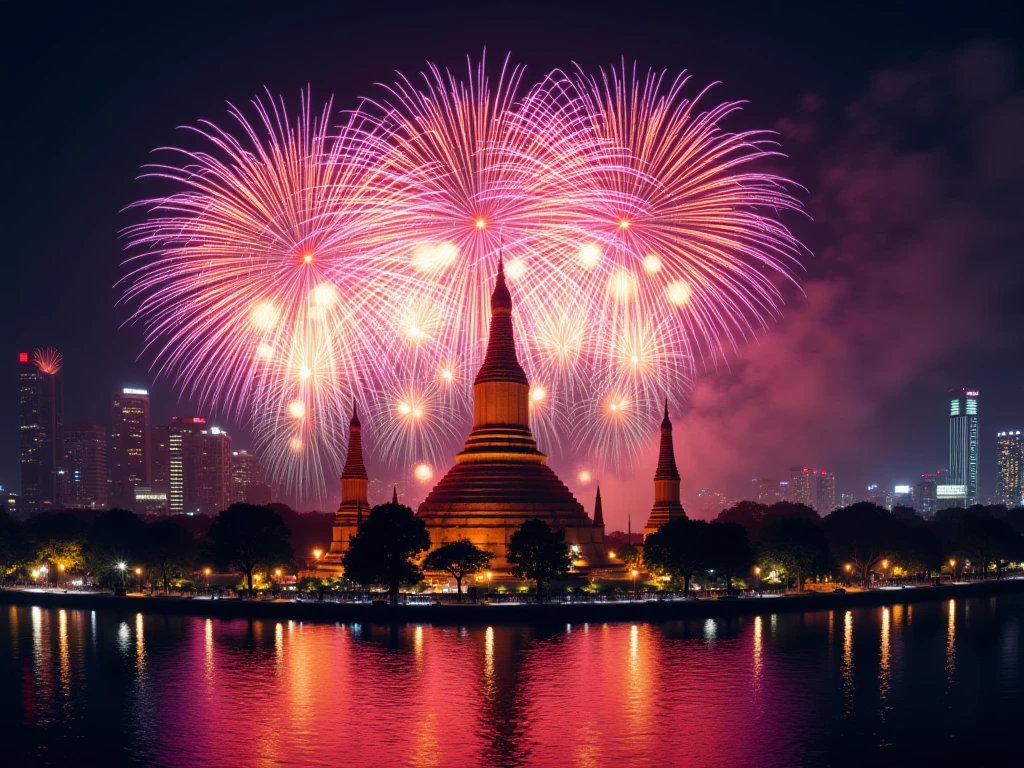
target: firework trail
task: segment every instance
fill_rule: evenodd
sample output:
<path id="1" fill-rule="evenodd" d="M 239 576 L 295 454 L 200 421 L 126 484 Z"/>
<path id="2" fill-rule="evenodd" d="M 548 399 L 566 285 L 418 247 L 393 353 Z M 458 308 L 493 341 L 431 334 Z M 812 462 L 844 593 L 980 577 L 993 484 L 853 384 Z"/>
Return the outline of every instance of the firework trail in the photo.
<path id="1" fill-rule="evenodd" d="M 516 303 L 517 344 L 531 385 L 531 420 L 544 449 L 588 453 L 600 468 L 624 469 L 657 420 L 661 398 L 685 396 L 696 359 L 713 359 L 765 325 L 781 306 L 780 284 L 792 278 L 801 246 L 779 219 L 780 212 L 800 209 L 790 183 L 761 169 L 777 149 L 762 133 L 727 133 L 722 123 L 741 106 L 731 102 L 704 109 L 683 95 L 688 79 L 622 66 L 590 75 L 580 70 L 552 72 L 533 88 L 524 88 L 523 70 L 506 60 L 492 83 L 484 61 L 469 63 L 465 79 L 432 65 L 418 78 L 399 77 L 329 130 L 331 103 L 315 114 L 305 94 L 296 120 L 274 98 L 254 99 L 255 123 L 231 107 L 240 138 L 206 121 L 192 129 L 207 146 L 203 151 L 171 150 L 182 162 L 148 167 L 145 174 L 172 184 L 174 193 L 140 202 L 149 218 L 126 231 L 132 255 L 124 299 L 134 302 L 158 371 L 201 400 L 249 420 L 276 476 L 300 492 L 318 493 L 341 464 L 350 397 L 360 400 L 381 456 L 421 482 L 449 457 L 464 432 L 473 375 L 483 356 L 496 255 L 501 251 Z"/>

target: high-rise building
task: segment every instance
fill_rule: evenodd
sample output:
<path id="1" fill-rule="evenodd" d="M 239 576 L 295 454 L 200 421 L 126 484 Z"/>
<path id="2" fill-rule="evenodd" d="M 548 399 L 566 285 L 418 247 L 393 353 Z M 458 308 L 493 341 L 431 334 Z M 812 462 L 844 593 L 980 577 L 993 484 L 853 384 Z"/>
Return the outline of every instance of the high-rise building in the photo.
<path id="1" fill-rule="evenodd" d="M 920 480 L 915 489 L 914 501 L 915 509 L 923 516 L 933 516 L 938 509 L 937 496 L 937 486 L 945 484 L 945 474 L 941 469 L 934 473 L 923 473 Z"/>
<path id="2" fill-rule="evenodd" d="M 66 490 L 65 503 L 69 506 L 77 508 L 104 509 L 107 504 L 107 481 L 108 477 L 107 456 L 107 438 L 105 430 L 100 425 L 79 422 L 72 424 L 64 430 L 64 455 L 63 468 Z"/>
<path id="3" fill-rule="evenodd" d="M 856 501 L 854 493 L 841 493 L 840 495 L 839 506 L 843 507 L 847 507 L 853 505 Z"/>
<path id="4" fill-rule="evenodd" d="M 233 501 L 233 490 L 231 437 L 223 429 L 213 426 L 193 438 L 200 451 L 198 502 L 198 510 L 200 514 L 215 515 L 230 506 Z"/>
<path id="5" fill-rule="evenodd" d="M 151 469 L 150 486 L 154 491 L 169 492 L 170 462 L 170 427 L 166 425 L 150 427 L 150 465 Z"/>
<path id="6" fill-rule="evenodd" d="M 56 349 L 42 347 L 31 354 L 25 352 L 19 353 L 19 382 L 21 481 L 21 515 L 62 507 L 59 478 L 63 456 L 63 399 L 62 380 L 58 376 L 63 361 Z"/>
<path id="7" fill-rule="evenodd" d="M 780 502 L 785 501 L 789 485 L 787 482 L 782 482 L 775 480 L 760 479 L 757 483 L 755 499 L 761 504 L 770 505 Z"/>
<path id="8" fill-rule="evenodd" d="M 814 509 L 822 516 L 826 515 L 835 509 L 835 475 L 825 470 L 803 467 L 792 467 L 791 472 L 788 500 L 792 502 L 806 505 Z"/>
<path id="9" fill-rule="evenodd" d="M 791 475 L 788 501 L 813 507 L 813 498 L 812 494 L 816 487 L 816 482 L 811 481 L 817 471 L 804 467 L 792 467 L 790 471 Z"/>
<path id="10" fill-rule="evenodd" d="M 172 514 L 197 511 L 199 506 L 198 490 L 199 486 L 201 451 L 196 439 L 206 427 L 205 419 L 200 417 L 173 417 L 171 423 L 167 428 L 167 485 L 168 511 Z"/>
<path id="11" fill-rule="evenodd" d="M 836 507 L 835 478 L 835 474 L 822 469 L 816 476 L 816 495 L 814 507 L 819 514 L 823 516 L 827 515 L 833 511 Z"/>
<path id="12" fill-rule="evenodd" d="M 1014 431 L 1002 431 L 997 434 L 997 492 L 1001 503 L 1010 508 L 1018 506 L 1024 506 L 1024 441 L 1020 430 Z"/>
<path id="13" fill-rule="evenodd" d="M 245 450 L 232 451 L 233 501 L 239 503 L 249 503 L 247 496 L 247 489 L 262 484 L 262 476 L 259 461 L 257 456 Z"/>
<path id="14" fill-rule="evenodd" d="M 149 486 L 151 474 L 150 461 L 150 403 L 147 389 L 125 388 L 112 395 L 112 423 L 110 437 L 109 468 L 111 484 L 110 506 L 133 510 L 135 502 L 135 486 Z"/>
<path id="15" fill-rule="evenodd" d="M 962 388 L 950 391 L 949 442 L 949 474 L 946 485 L 963 486 L 964 505 L 970 507 L 978 502 L 978 454 L 979 450 L 978 391 Z M 953 495 L 953 489 L 946 488 L 947 498 L 959 498 L 959 494 Z"/>

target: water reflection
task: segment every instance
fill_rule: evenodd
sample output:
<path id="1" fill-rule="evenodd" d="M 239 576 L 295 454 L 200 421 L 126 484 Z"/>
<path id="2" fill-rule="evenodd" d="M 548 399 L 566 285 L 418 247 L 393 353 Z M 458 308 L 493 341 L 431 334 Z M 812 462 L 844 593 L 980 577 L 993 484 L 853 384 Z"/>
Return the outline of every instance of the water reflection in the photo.
<path id="1" fill-rule="evenodd" d="M 956 650 L 955 646 L 956 624 L 956 600 L 950 599 L 948 607 L 947 642 L 946 647 L 946 664 L 947 690 L 951 689 L 955 683 L 956 663 Z"/>
<path id="2" fill-rule="evenodd" d="M 878 677 L 879 685 L 880 712 L 883 719 L 888 708 L 888 702 L 891 686 L 891 660 L 890 637 L 890 610 L 887 606 L 882 608 L 879 671 Z"/>
<path id="3" fill-rule="evenodd" d="M 970 626 L 956 627 L 956 604 L 920 604 L 912 635 L 909 606 L 646 624 L 600 624 L 546 627 L 357 626 L 93 613 L 21 609 L 0 613 L 0 639 L 12 638 L 0 652 L 0 718 L 26 724 L 15 737 L 27 757 L 4 762 L 11 765 L 159 763 L 166 766 L 315 765 L 559 765 L 574 766 L 692 764 L 780 766 L 843 763 L 865 749 L 902 749 L 940 765 L 946 756 L 931 734 L 942 732 L 976 745 L 985 728 L 1012 727 L 1016 702 L 1024 692 L 1018 641 L 1024 598 L 1019 599 L 1013 614 L 1002 599 L 994 609 L 978 602 Z M 938 693 L 954 664 L 959 687 L 955 708 Z M 893 762 L 891 752 L 881 753 L 877 765 Z"/>
<path id="4" fill-rule="evenodd" d="M 845 708 L 844 713 L 849 716 L 853 713 L 854 693 L 853 662 L 853 612 L 848 610 L 844 616 L 843 651 L 843 659 L 841 667 L 842 673 Z"/>

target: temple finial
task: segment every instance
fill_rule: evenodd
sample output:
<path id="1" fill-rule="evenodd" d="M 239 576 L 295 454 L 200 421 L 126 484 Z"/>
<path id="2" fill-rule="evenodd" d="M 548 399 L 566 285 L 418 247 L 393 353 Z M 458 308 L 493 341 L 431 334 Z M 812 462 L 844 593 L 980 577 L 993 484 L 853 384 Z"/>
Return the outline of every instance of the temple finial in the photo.
<path id="1" fill-rule="evenodd" d="M 392 503 L 396 505 L 400 502 L 398 502 L 397 490 L 397 486 L 396 484 L 393 488 L 393 494 Z"/>

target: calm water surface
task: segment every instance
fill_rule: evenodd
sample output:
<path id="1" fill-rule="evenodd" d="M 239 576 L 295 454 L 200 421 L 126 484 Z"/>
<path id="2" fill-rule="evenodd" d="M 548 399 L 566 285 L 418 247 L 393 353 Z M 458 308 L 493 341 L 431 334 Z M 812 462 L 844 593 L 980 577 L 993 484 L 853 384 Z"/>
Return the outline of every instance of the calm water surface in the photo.
<path id="1" fill-rule="evenodd" d="M 646 766 L 661 765 L 766 766 L 871 764 L 938 765 L 1018 752 L 1024 675 L 1021 664 L 1024 595 L 988 598 L 675 623 L 473 628 L 348 625 L 210 619 L 113 612 L 0 607 L 0 708 L 6 765 L 270 766 L 274 765 L 413 766 Z"/>

